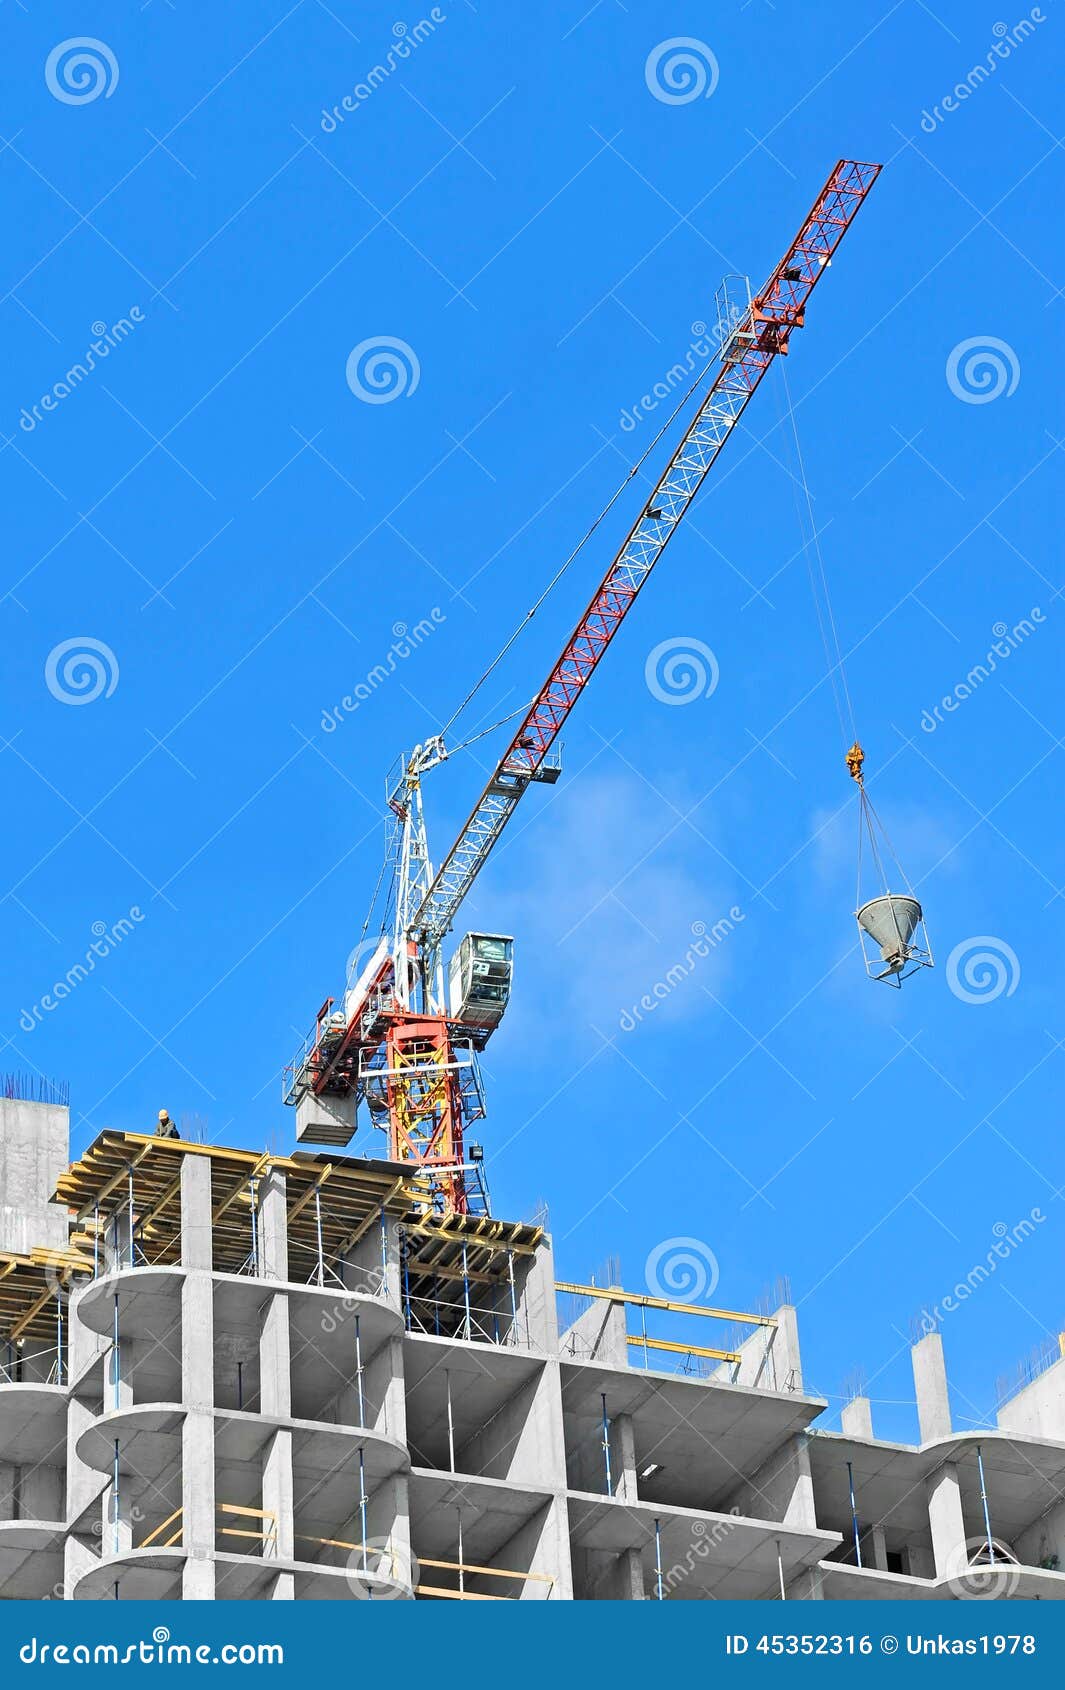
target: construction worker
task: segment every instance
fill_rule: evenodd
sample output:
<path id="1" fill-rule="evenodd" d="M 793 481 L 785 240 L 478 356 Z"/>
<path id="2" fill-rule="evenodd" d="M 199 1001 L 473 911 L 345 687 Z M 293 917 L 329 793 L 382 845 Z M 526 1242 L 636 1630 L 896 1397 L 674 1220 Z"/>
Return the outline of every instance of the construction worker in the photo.
<path id="1" fill-rule="evenodd" d="M 178 1138 L 180 1134 L 177 1126 L 170 1118 L 167 1109 L 163 1108 L 158 1113 L 158 1119 L 155 1131 L 156 1136 L 167 1138 Z"/>

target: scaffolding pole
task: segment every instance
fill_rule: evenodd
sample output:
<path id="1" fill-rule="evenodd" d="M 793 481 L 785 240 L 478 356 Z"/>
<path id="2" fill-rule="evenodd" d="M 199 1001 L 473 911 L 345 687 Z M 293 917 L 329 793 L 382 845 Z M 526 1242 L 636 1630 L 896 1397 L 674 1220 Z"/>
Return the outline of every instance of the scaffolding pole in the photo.
<path id="1" fill-rule="evenodd" d="M 116 1437 L 114 1444 L 112 1483 L 113 1553 L 117 1556 L 119 1552 L 119 1499 L 120 1495 L 119 1482 L 119 1441 Z"/>
<path id="2" fill-rule="evenodd" d="M 360 1425 L 365 1425 L 365 1410 L 363 1384 L 363 1369 L 360 1328 L 360 1317 L 356 1312 L 355 1317 L 355 1341 L 356 1377 Z"/>
<path id="3" fill-rule="evenodd" d="M 112 1373 L 114 1388 L 114 1409 L 118 1409 L 120 1405 L 119 1387 L 120 1373 L 120 1355 L 121 1351 L 119 1329 L 119 1295 L 117 1291 L 114 1295 L 112 1355 Z"/>
<path id="4" fill-rule="evenodd" d="M 129 1258 L 128 1265 L 132 1269 L 135 1265 L 134 1228 L 134 1181 L 132 1164 L 128 1169 L 128 1220 L 129 1242 Z"/>
<path id="5" fill-rule="evenodd" d="M 251 1232 L 251 1260 L 253 1276 L 258 1277 L 259 1271 L 259 1257 L 257 1211 L 257 1181 L 253 1176 L 249 1181 Z"/>
<path id="6" fill-rule="evenodd" d="M 462 1263 L 465 1318 L 465 1329 L 464 1336 L 468 1342 L 472 1336 L 472 1326 L 470 1292 L 470 1284 L 468 1274 L 468 1259 L 467 1244 L 463 1240 L 462 1249 Z"/>
<path id="7" fill-rule="evenodd" d="M 781 1601 L 785 1601 L 786 1597 L 785 1584 L 780 1540 L 778 1538 L 776 1542 L 779 1588 Z"/>
<path id="8" fill-rule="evenodd" d="M 852 1524 L 857 1566 L 861 1568 L 863 1564 L 861 1554 L 859 1535 L 859 1527 L 854 1484 L 852 1463 L 848 1460 L 847 1464 Z"/>
<path id="9" fill-rule="evenodd" d="M 613 1495 L 609 1440 L 609 1421 L 607 1411 L 607 1401 L 605 1393 L 601 1393 L 602 1411 L 602 1445 L 604 1456 L 607 1495 Z"/>
<path id="10" fill-rule="evenodd" d="M 314 1192 L 317 1253 L 317 1279 L 320 1289 L 324 1284 L 324 1261 L 320 1190 L 316 1185 Z"/>
<path id="11" fill-rule="evenodd" d="M 659 1601 L 664 1600 L 661 1548 L 661 1532 L 660 1521 L 656 1517 L 655 1524 L 655 1555 L 656 1577 L 656 1596 Z"/>
<path id="12" fill-rule="evenodd" d="M 56 1294 L 57 1369 L 57 1385 L 62 1386 L 64 1382 L 63 1375 L 63 1326 L 62 1303 L 62 1287 L 57 1285 Z"/>
<path id="13" fill-rule="evenodd" d="M 992 1534 L 981 1446 L 977 1445 L 976 1450 L 979 1477 L 981 1501 L 985 1526 L 985 1532 L 990 1564 L 995 1566 L 995 1555 L 994 1540 Z"/>
<path id="14" fill-rule="evenodd" d="M 445 1369 L 445 1378 L 448 1436 L 450 1470 L 453 1474 L 456 1470 L 453 1416 L 450 1382 L 450 1370 Z"/>

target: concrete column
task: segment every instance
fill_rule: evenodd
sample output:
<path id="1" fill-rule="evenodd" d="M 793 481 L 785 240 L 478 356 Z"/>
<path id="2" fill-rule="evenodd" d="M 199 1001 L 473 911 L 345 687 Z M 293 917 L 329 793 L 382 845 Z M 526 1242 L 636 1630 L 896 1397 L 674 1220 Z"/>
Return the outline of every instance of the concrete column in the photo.
<path id="1" fill-rule="evenodd" d="M 807 1436 L 799 1434 L 790 1438 L 748 1479 L 741 1480 L 715 1505 L 723 1511 L 736 1509 L 745 1516 L 796 1526 L 815 1528 L 817 1524 L 812 1475 Z"/>
<path id="2" fill-rule="evenodd" d="M 214 1352 L 213 1287 L 211 1274 L 191 1269 L 185 1276 L 181 1290 L 181 1339 L 182 1399 L 186 1407 L 210 1410 L 214 1405 Z"/>
<path id="3" fill-rule="evenodd" d="M 102 1482 L 100 1474 L 79 1460 L 76 1452 L 78 1439 L 95 1417 L 91 1409 L 73 1395 L 69 1400 L 67 1418 L 66 1501 L 65 1519 L 72 1520 L 80 1517 L 100 1493 Z M 94 1354 L 98 1356 L 98 1366 L 107 1379 L 103 1359 L 106 1340 L 82 1324 L 78 1313 L 82 1291 L 74 1294 L 68 1306 L 69 1334 L 69 1366 L 71 1379 L 78 1379 Z M 72 1536 L 68 1536 L 64 1549 L 64 1586 L 66 1598 L 71 1600 L 76 1580 L 95 1560 L 92 1550 Z M 105 1410 L 111 1401 L 110 1388 L 105 1383 Z"/>
<path id="4" fill-rule="evenodd" d="M 618 1558 L 616 1581 L 618 1600 L 646 1600 L 642 1561 L 639 1550 L 631 1548 L 621 1552 Z"/>
<path id="5" fill-rule="evenodd" d="M 634 1426 L 632 1415 L 620 1414 L 611 1421 L 611 1456 L 615 1494 L 620 1501 L 636 1501 L 638 1496 L 638 1478 L 636 1466 Z"/>
<path id="6" fill-rule="evenodd" d="M 843 1406 L 841 1413 L 841 1428 L 845 1435 L 858 1440 L 873 1440 L 874 1436 L 870 1399 L 863 1395 L 854 1398 Z"/>
<path id="7" fill-rule="evenodd" d="M 395 1306 L 400 1306 L 401 1276 L 400 1229 L 395 1220 L 385 1216 L 383 1234 L 380 1217 L 376 1213 L 365 1234 L 341 1261 L 340 1269 L 347 1291 L 386 1298 Z"/>
<path id="8" fill-rule="evenodd" d="M 873 1565 L 876 1569 L 884 1572 L 888 1571 L 886 1540 L 884 1527 L 878 1524 L 871 1527 L 870 1538 Z"/>
<path id="9" fill-rule="evenodd" d="M 629 1356 L 626 1338 L 626 1312 L 623 1303 L 596 1298 L 588 1309 L 562 1334 L 557 1347 L 564 1357 L 579 1360 L 595 1360 L 614 1367 L 629 1368 Z"/>
<path id="10" fill-rule="evenodd" d="M 125 1555 L 134 1547 L 139 1520 L 135 1518 L 134 1486 L 140 1482 L 124 1463 L 119 1447 L 119 1477 L 117 1507 L 113 1483 L 108 1485 L 103 1501 L 101 1554 L 105 1557 L 113 1555 Z"/>
<path id="11" fill-rule="evenodd" d="M 774 1312 L 777 1326 L 773 1333 L 768 1355 L 767 1372 L 763 1372 L 763 1383 L 778 1391 L 803 1392 L 803 1384 L 798 1329 L 797 1311 L 793 1305 L 784 1304 Z"/>
<path id="12" fill-rule="evenodd" d="M 557 1354 L 559 1341 L 553 1255 L 550 1239 L 545 1236 L 532 1258 L 520 1258 L 528 1263 L 520 1290 L 518 1306 L 519 1337 L 527 1342 L 530 1348 L 552 1355 Z M 516 1258 L 516 1269 L 520 1261 Z"/>
<path id="13" fill-rule="evenodd" d="M 16 1469 L 10 1462 L 0 1462 L 0 1523 L 16 1519 Z"/>
<path id="14" fill-rule="evenodd" d="M 800 1434 L 794 1441 L 791 1492 L 783 1518 L 785 1524 L 800 1526 L 816 1527 L 816 1509 L 808 1440 L 805 1436 Z"/>
<path id="15" fill-rule="evenodd" d="M 264 1553 L 268 1560 L 273 1555 L 282 1560 L 292 1560 L 294 1556 L 294 1541 L 292 1455 L 292 1433 L 287 1430 L 277 1430 L 269 1441 L 263 1457 L 262 1494 L 262 1510 L 275 1515 L 277 1527 L 276 1549 L 264 1545 Z M 271 1529 L 272 1522 L 263 1521 L 263 1531 Z"/>
<path id="16" fill-rule="evenodd" d="M 215 1492 L 214 1425 L 212 1416 L 200 1410 L 188 1410 L 182 1429 L 182 1543 L 187 1553 L 182 1582 L 182 1598 L 212 1600 L 215 1596 L 216 1497 Z"/>
<path id="17" fill-rule="evenodd" d="M 921 1442 L 928 1443 L 950 1436 L 952 1429 L 948 1386 L 942 1340 L 939 1332 L 931 1332 L 912 1348 L 912 1358 Z"/>
<path id="18" fill-rule="evenodd" d="M 390 1509 L 391 1517 L 381 1535 L 388 1536 L 395 1563 L 394 1576 L 402 1584 L 411 1585 L 414 1579 L 409 1504 L 409 1481 L 406 1473 L 400 1473 L 385 1481 L 378 1494 L 382 1494 L 386 1509 Z M 357 1535 L 353 1535 L 351 1541 L 357 1541 Z"/>
<path id="19" fill-rule="evenodd" d="M 212 1239 L 212 1190 L 210 1157 L 189 1152 L 181 1158 L 181 1262 L 183 1267 L 211 1271 L 213 1264 Z"/>
<path id="20" fill-rule="evenodd" d="M 289 1274 L 286 1195 L 286 1182 L 284 1172 L 272 1169 L 258 1184 L 259 1215 L 258 1226 L 260 1274 L 263 1278 L 287 1282 Z"/>
<path id="21" fill-rule="evenodd" d="M 268 1294 L 260 1310 L 260 1413 L 267 1418 L 284 1419 L 291 1415 L 291 1351 L 288 1296 L 282 1292 Z"/>
<path id="22" fill-rule="evenodd" d="M 188 1599 L 213 1599 L 215 1592 L 216 1497 L 215 1493 L 213 1280 L 211 1274 L 199 1267 L 188 1267 L 182 1288 L 181 1339 L 183 1404 L 181 1497 L 182 1503 L 182 1542 L 188 1556 L 183 1573 L 182 1596 Z M 187 1168 L 201 1159 L 186 1155 L 183 1162 L 183 1252 L 202 1259 L 210 1254 L 209 1236 L 205 1242 L 200 1225 L 204 1211 L 209 1219 L 209 1163 L 206 1158 L 208 1207 L 203 1211 L 204 1179 L 198 1167 L 185 1178 Z M 190 1199 L 186 1215 L 186 1183 Z"/>
<path id="23" fill-rule="evenodd" d="M 948 1578 L 956 1575 L 964 1568 L 966 1538 L 958 1472 L 955 1464 L 947 1463 L 926 1482 L 930 1529 L 937 1577 Z"/>
<path id="24" fill-rule="evenodd" d="M 740 1345 L 737 1352 L 740 1358 L 738 1371 L 734 1363 L 723 1363 L 713 1372 L 712 1377 L 781 1392 L 801 1392 L 803 1388 L 796 1308 L 791 1305 L 781 1305 L 771 1317 L 776 1324 L 772 1327 L 756 1327 Z"/>
<path id="25" fill-rule="evenodd" d="M 210 1157 L 189 1152 L 181 1158 L 181 1261 L 186 1273 L 182 1288 L 181 1327 L 182 1396 L 186 1411 L 182 1432 L 182 1540 L 187 1556 L 182 1576 L 182 1599 L 211 1600 L 215 1598 L 216 1511 L 213 1408 L 215 1397 L 214 1364 L 212 1182 Z"/>
<path id="26" fill-rule="evenodd" d="M 60 1467 L 39 1463 L 34 1466 L 22 1468 L 19 1473 L 18 1506 L 19 1518 L 35 1521 L 61 1521 L 65 1519 L 64 1491 L 64 1473 Z"/>
<path id="27" fill-rule="evenodd" d="M 786 1586 L 786 1595 L 789 1600 L 823 1600 L 823 1576 L 819 1566 L 813 1566 L 803 1570 L 792 1579 L 790 1585 Z"/>
<path id="28" fill-rule="evenodd" d="M 387 1340 L 382 1347 L 382 1356 L 386 1370 L 382 1376 L 378 1369 L 378 1357 L 374 1358 L 369 1371 L 370 1394 L 366 1402 L 366 1413 L 369 1426 L 405 1444 L 407 1440 L 406 1401 L 403 1368 L 403 1337 L 396 1336 Z M 383 1377 L 383 1389 L 373 1390 L 377 1379 Z M 379 1408 L 373 1399 L 375 1394 L 379 1399 Z"/>

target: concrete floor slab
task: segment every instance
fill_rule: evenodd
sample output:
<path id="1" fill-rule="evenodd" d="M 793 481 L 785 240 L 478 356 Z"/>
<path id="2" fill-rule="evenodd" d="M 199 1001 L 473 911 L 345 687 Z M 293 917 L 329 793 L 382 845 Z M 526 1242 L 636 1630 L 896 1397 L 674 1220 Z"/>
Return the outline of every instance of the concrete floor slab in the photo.
<path id="1" fill-rule="evenodd" d="M 640 1555 L 646 1589 L 653 1594 L 656 1577 L 656 1521 L 659 1529 L 664 1590 L 668 1599 L 778 1599 L 781 1562 L 786 1584 L 801 1571 L 817 1563 L 839 1540 L 838 1534 L 812 1530 L 799 1530 L 735 1515 L 667 1507 L 660 1504 L 632 1503 L 570 1492 L 568 1503 L 573 1546 L 613 1556 L 635 1549 Z"/>
<path id="2" fill-rule="evenodd" d="M 33 1466 L 54 1461 L 65 1467 L 67 1393 L 63 1387 L 32 1384 L 0 1384 L 0 1460 L 19 1466 Z"/>
<path id="3" fill-rule="evenodd" d="M 65 1527 L 61 1522 L 36 1522 L 0 1521 L 0 1600 L 37 1599 L 55 1587 L 62 1589 Z"/>
<path id="4" fill-rule="evenodd" d="M 697 1508 L 718 1507 L 742 1478 L 751 1476 L 788 1438 L 803 1431 L 826 1406 L 823 1399 L 640 1370 L 623 1370 L 594 1363 L 566 1362 L 561 1366 L 563 1407 L 568 1449 L 600 1442 L 604 1394 L 608 1417 L 632 1416 L 638 1473 L 654 1462 L 660 1470 L 639 1482 L 641 1499 Z"/>
<path id="5" fill-rule="evenodd" d="M 851 1515 L 847 1462 L 851 1463 L 859 1518 L 907 1533 L 927 1532 L 926 1481 L 948 1461 L 957 1464 L 964 1515 L 977 1533 L 982 1530 L 982 1507 L 976 1449 L 981 1449 L 993 1534 L 1009 1542 L 1044 1512 L 1049 1496 L 1065 1494 L 1065 1444 L 994 1431 L 956 1435 L 921 1446 L 876 1443 L 818 1430 L 809 1437 L 809 1448 L 819 1519 L 849 1534 Z"/>

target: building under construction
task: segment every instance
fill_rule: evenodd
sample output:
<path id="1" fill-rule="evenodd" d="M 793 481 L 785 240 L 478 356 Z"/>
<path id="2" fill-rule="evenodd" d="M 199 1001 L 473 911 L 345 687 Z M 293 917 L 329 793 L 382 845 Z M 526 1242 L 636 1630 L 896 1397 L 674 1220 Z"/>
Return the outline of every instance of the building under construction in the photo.
<path id="1" fill-rule="evenodd" d="M 0 1099 L 0 1596 L 7 1599 L 403 1599 L 436 1600 L 846 1599 L 1065 1595 L 1065 1358 L 1020 1387 L 986 1430 L 952 1430 L 940 1336 L 930 1332 L 912 1351 L 921 1443 L 891 1444 L 875 1438 L 867 1398 L 848 1404 L 839 1434 L 818 1429 L 828 1404 L 804 1384 L 794 1308 L 756 1315 L 683 1304 L 693 1340 L 649 1336 L 670 1305 L 634 1291 L 557 1283 L 550 1239 L 538 1225 L 426 1209 L 423 1186 L 404 1164 L 309 1152 L 278 1156 L 154 1135 L 105 1132 L 71 1165 L 63 1105 Z M 576 1315 L 560 1331 L 559 1300 Z"/>
<path id="2" fill-rule="evenodd" d="M 747 1313 L 680 1304 L 620 1286 L 559 1284 L 543 1226 L 494 1217 L 474 1126 L 487 1112 L 477 1061 L 510 1001 L 514 939 L 503 933 L 468 932 L 443 956 L 466 897 L 526 791 L 559 778 L 559 734 L 769 369 L 782 360 L 881 166 L 840 159 L 763 288 L 731 276 L 720 289 L 716 354 L 450 720 L 402 760 L 387 790 L 391 827 L 382 871 L 340 999 L 326 997 L 283 1083 L 298 1146 L 290 1156 L 184 1141 L 165 1116 L 152 1136 L 106 1131 L 71 1165 L 64 1098 L 0 1098 L 0 1595 L 9 1599 L 795 1599 L 1065 1593 L 1065 1358 L 1033 1378 L 982 1432 L 953 1432 L 940 1337 L 932 1331 L 913 1349 L 920 1445 L 879 1442 L 863 1396 L 847 1405 L 839 1435 L 818 1429 L 827 1403 L 805 1387 L 793 1307 Z M 422 780 L 483 734 L 456 741 L 453 724 L 629 487 L 641 500 L 622 545 L 503 752 L 460 832 L 434 868 L 422 808 Z M 888 849 L 864 782 L 862 745 L 840 711 L 874 883 L 859 887 L 858 930 L 879 950 L 868 971 L 893 986 L 932 962 L 921 906 Z M 347 1155 L 361 1114 L 383 1133 L 383 1159 Z M 680 432 L 657 476 L 644 466 L 673 425 Z M 796 431 L 818 578 L 827 585 Z M 827 676 L 844 687 L 842 653 L 826 642 Z"/>

